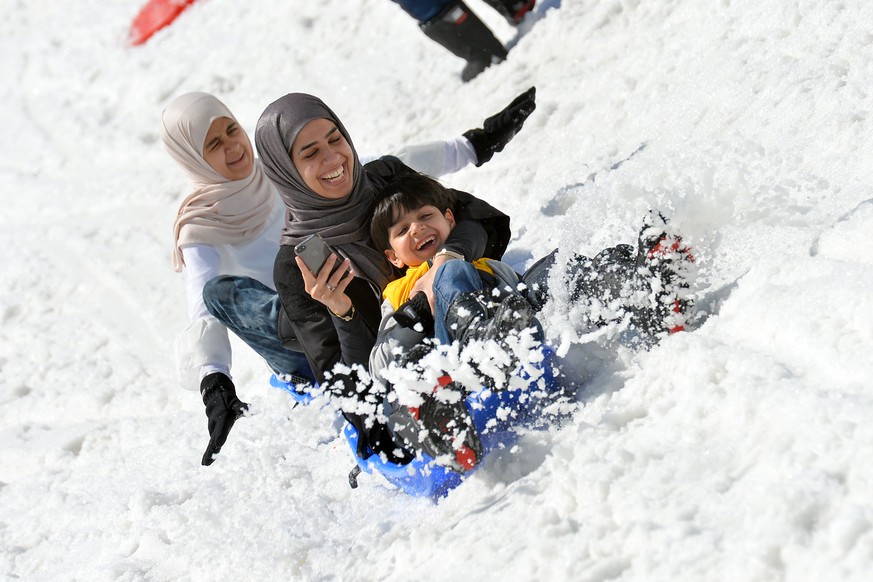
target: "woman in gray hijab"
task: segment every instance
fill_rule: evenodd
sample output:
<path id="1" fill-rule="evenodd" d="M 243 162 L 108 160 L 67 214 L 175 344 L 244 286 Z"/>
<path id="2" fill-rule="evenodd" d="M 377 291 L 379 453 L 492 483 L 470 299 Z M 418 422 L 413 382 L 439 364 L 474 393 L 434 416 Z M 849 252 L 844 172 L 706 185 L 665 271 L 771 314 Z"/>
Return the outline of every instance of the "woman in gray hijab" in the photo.
<path id="1" fill-rule="evenodd" d="M 335 363 L 366 365 L 378 325 L 382 290 L 388 282 L 398 276 L 383 254 L 372 247 L 369 236 L 369 225 L 377 191 L 394 175 L 413 171 L 395 158 L 385 157 L 363 166 L 348 132 L 336 114 L 320 98 L 302 93 L 290 93 L 269 105 L 259 119 L 255 133 L 255 144 L 267 176 L 275 184 L 286 207 L 286 222 L 274 271 L 274 280 L 288 320 L 279 326 L 283 339 L 296 341 L 307 357 L 317 380 L 322 383 Z M 487 251 L 489 257 L 501 257 L 509 239 L 508 216 L 467 194 L 466 203 L 460 209 L 459 223 L 444 247 L 455 255 L 477 258 Z M 330 263 L 319 273 L 312 273 L 295 257 L 294 247 L 311 234 L 319 234 L 329 246 L 342 256 L 350 269 L 339 269 L 330 275 Z M 501 129 L 504 140 L 497 151 L 516 133 L 535 106 L 532 89 L 515 100 L 502 114 L 513 113 Z"/>
<path id="2" fill-rule="evenodd" d="M 278 326 L 281 340 L 303 351 L 318 382 L 333 394 L 345 397 L 342 406 L 347 419 L 361 429 L 361 420 L 376 403 L 365 393 L 369 382 L 366 369 L 380 320 L 381 291 L 388 282 L 399 275 L 381 252 L 371 247 L 369 225 L 377 193 L 393 176 L 413 171 L 396 158 L 386 157 L 362 166 L 349 134 L 337 115 L 321 99 L 304 93 L 290 93 L 269 105 L 259 119 L 255 133 L 255 144 L 266 174 L 275 185 L 286 207 L 286 223 L 273 272 L 284 314 Z M 510 239 L 508 216 L 467 193 L 457 212 L 458 224 L 435 260 L 434 267 L 455 256 L 471 260 L 484 256 L 501 257 Z M 476 147 L 480 162 L 486 161 L 515 135 L 535 106 L 533 88 L 518 97 L 505 110 L 486 121 L 482 134 L 488 142 L 487 148 Z M 341 268 L 334 270 L 333 258 L 317 273 L 312 273 L 295 254 L 294 246 L 316 233 L 344 259 Z M 390 442 L 378 446 L 378 439 L 387 433 L 380 428 L 366 430 L 373 450 L 394 449 Z M 359 407 L 349 409 L 349 396 Z M 465 135 L 477 147 L 472 136 Z"/>

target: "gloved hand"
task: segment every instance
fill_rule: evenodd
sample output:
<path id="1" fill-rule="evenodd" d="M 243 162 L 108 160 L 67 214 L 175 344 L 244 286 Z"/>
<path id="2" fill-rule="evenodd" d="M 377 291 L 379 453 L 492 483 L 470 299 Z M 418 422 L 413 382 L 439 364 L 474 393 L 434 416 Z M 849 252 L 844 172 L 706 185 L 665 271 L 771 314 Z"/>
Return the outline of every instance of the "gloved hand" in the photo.
<path id="1" fill-rule="evenodd" d="M 201 462 L 205 466 L 211 465 L 224 444 L 235 421 L 248 410 L 249 405 L 239 400 L 236 394 L 234 385 L 230 378 L 222 373 L 215 373 L 205 376 L 201 382 L 200 392 L 204 402 L 208 419 L 208 429 L 210 436 L 210 440 Z"/>
<path id="2" fill-rule="evenodd" d="M 434 319 L 430 309 L 427 295 L 423 292 L 419 292 L 412 298 L 408 300 L 395 311 L 394 317 L 400 326 L 411 329 L 423 333 L 429 337 L 433 335 L 434 331 Z"/>
<path id="3" fill-rule="evenodd" d="M 486 119 L 482 129 L 471 129 L 463 134 L 472 144 L 477 155 L 477 168 L 490 160 L 494 153 L 502 151 L 505 146 L 521 129 L 526 119 L 536 108 L 535 97 L 536 87 L 532 87 L 518 96 L 502 111 Z"/>
<path id="4" fill-rule="evenodd" d="M 385 454 L 389 462 L 400 464 L 406 464 L 411 461 L 414 455 L 396 443 L 388 427 L 383 423 L 376 421 L 368 429 L 366 418 L 357 414 L 343 412 L 343 416 L 355 429 L 358 435 L 356 455 L 362 459 L 366 459 L 375 454 Z"/>

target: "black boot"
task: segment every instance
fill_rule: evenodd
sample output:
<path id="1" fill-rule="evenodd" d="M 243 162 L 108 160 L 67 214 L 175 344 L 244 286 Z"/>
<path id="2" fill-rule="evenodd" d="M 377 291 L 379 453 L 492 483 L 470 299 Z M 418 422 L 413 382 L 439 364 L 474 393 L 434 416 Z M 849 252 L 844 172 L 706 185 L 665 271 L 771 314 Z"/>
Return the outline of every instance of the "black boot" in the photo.
<path id="1" fill-rule="evenodd" d="M 509 23 L 514 26 L 518 25 L 527 13 L 534 8 L 536 0 L 485 0 L 486 3 L 491 6 L 507 19 Z"/>
<path id="2" fill-rule="evenodd" d="M 460 0 L 454 0 L 435 18 L 421 25 L 422 31 L 430 38 L 457 56 L 467 61 L 467 64 L 462 72 L 462 80 L 466 82 L 472 79 L 493 63 L 505 60 L 508 51 L 478 17 Z"/>
<path id="3" fill-rule="evenodd" d="M 463 350 L 473 341 L 485 342 L 494 340 L 509 357 L 506 361 L 494 364 L 502 378 L 484 372 L 486 361 L 475 361 L 485 354 L 478 353 L 470 363 L 480 381 L 490 389 L 505 389 L 507 385 L 506 378 L 515 371 L 519 363 L 518 359 L 507 340 L 510 336 L 528 328 L 537 326 L 531 305 L 522 297 L 514 294 L 506 297 L 498 305 L 488 302 L 481 291 L 460 295 L 450 306 L 446 315 L 446 324 L 452 337 L 459 342 Z"/>
<path id="4" fill-rule="evenodd" d="M 420 442 L 422 449 L 440 463 L 460 473 L 472 470 L 480 461 L 484 453 L 482 442 L 466 403 L 464 390 L 451 382 L 439 386 L 431 395 L 424 395 L 424 400 L 417 412 L 419 426 L 426 432 Z M 446 398 L 449 393 L 453 398 Z"/>
<path id="5" fill-rule="evenodd" d="M 389 418 L 389 424 L 394 434 L 408 447 L 421 451 L 435 459 L 437 463 L 448 467 L 457 472 L 463 473 L 473 469 L 482 458 L 484 451 L 480 437 L 466 403 L 466 393 L 461 387 L 452 382 L 450 376 L 442 375 L 432 391 L 422 395 L 423 403 L 417 408 L 402 406 L 395 410 Z M 422 359 L 436 348 L 434 343 L 427 342 L 416 345 L 401 357 L 398 363 L 401 367 L 415 371 L 419 377 L 423 377 Z"/>
<path id="6" fill-rule="evenodd" d="M 641 286 L 649 292 L 653 302 L 640 312 L 638 319 L 639 327 L 645 332 L 652 335 L 664 332 L 674 333 L 685 330 L 692 308 L 693 303 L 689 291 L 689 281 L 693 278 L 695 269 L 695 258 L 690 247 L 685 244 L 680 236 L 669 229 L 667 219 L 658 212 L 650 211 L 645 218 L 639 237 L 636 261 L 638 275 L 642 280 Z"/>
<path id="7" fill-rule="evenodd" d="M 490 318 L 490 307 L 492 310 L 495 306 L 486 300 L 484 292 L 480 291 L 475 291 L 462 294 L 455 298 L 447 310 L 445 318 L 445 324 L 451 338 L 458 341 L 463 345 L 472 339 L 479 339 L 483 333 L 479 331 L 480 326 Z"/>
<path id="8" fill-rule="evenodd" d="M 447 312 L 446 319 L 448 325 L 458 324 L 453 333 L 463 346 L 473 340 L 486 341 L 494 340 L 500 342 L 510 334 L 533 326 L 533 311 L 529 303 L 520 295 L 509 295 L 498 304 L 489 304 L 481 295 L 477 294 L 473 297 L 461 297 L 455 300 Z"/>
<path id="9" fill-rule="evenodd" d="M 602 250 L 593 259 L 580 255 L 574 255 L 565 268 L 565 275 L 570 293 L 570 299 L 575 325 L 581 329 L 591 331 L 611 325 L 618 325 L 625 321 L 638 326 L 638 320 L 645 317 L 640 310 L 647 296 L 639 276 L 634 247 L 625 243 Z"/>
<path id="10" fill-rule="evenodd" d="M 626 244 L 620 244 L 603 250 L 592 259 L 579 255 L 575 255 L 568 271 L 571 281 L 571 301 L 577 301 L 583 298 L 595 298 L 602 301 L 608 301 L 625 295 L 626 291 L 624 287 L 635 271 L 636 267 L 633 247 Z"/>

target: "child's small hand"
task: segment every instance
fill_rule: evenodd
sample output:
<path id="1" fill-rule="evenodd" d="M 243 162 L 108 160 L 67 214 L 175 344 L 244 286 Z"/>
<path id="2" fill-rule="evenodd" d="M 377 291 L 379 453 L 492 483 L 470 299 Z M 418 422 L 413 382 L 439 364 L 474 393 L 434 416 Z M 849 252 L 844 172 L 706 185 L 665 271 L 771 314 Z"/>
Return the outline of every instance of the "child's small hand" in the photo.
<path id="1" fill-rule="evenodd" d="M 317 276 L 312 273 L 299 256 L 294 258 L 303 276 L 306 292 L 314 299 L 323 304 L 335 314 L 341 317 L 346 315 L 351 311 L 353 304 L 351 300 L 344 292 L 355 276 L 349 259 L 345 259 L 339 268 L 332 273 L 333 267 L 336 261 L 336 256 L 332 255 L 327 260 Z"/>

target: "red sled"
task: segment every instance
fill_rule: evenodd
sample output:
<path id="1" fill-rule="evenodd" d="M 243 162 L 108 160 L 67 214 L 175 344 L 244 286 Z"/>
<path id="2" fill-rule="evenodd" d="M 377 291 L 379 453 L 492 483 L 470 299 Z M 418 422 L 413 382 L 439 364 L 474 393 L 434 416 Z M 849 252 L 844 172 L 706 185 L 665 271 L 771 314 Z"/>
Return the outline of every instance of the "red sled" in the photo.
<path id="1" fill-rule="evenodd" d="M 129 44 L 135 46 L 143 44 L 156 32 L 172 23 L 194 0 L 150 0 L 139 12 L 132 23 L 129 35 Z"/>

